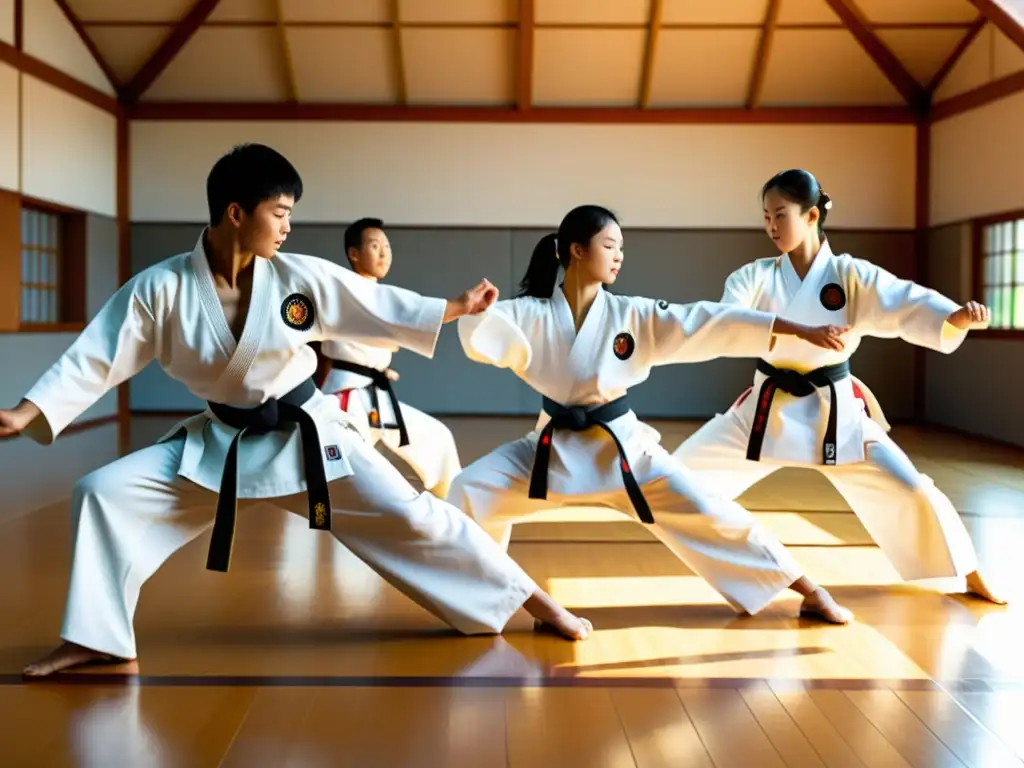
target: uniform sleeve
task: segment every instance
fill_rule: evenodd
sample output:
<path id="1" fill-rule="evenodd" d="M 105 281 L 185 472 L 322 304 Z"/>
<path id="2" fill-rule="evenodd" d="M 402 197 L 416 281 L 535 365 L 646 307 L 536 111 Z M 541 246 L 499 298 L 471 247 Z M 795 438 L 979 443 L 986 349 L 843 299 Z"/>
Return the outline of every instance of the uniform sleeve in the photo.
<path id="1" fill-rule="evenodd" d="M 730 274 L 725 283 L 720 303 L 743 307 L 752 307 L 754 303 L 756 263 L 749 263 Z"/>
<path id="2" fill-rule="evenodd" d="M 854 259 L 851 264 L 850 288 L 853 295 L 854 323 L 862 334 L 885 338 L 900 338 L 910 343 L 946 354 L 956 351 L 966 337 L 968 331 L 959 329 L 948 322 L 949 316 L 959 309 L 959 305 L 936 291 L 923 287 L 912 281 L 898 278 L 884 269 L 864 260 Z"/>
<path id="3" fill-rule="evenodd" d="M 507 368 L 518 374 L 526 370 L 532 359 L 532 345 L 519 323 L 523 311 L 516 299 L 497 302 L 485 312 L 477 315 L 463 316 L 457 321 L 459 338 L 466 355 L 471 360 L 501 368 Z"/>
<path id="4" fill-rule="evenodd" d="M 323 340 L 356 341 L 373 346 L 389 348 L 402 347 L 428 358 L 433 356 L 447 306 L 446 299 L 425 297 L 407 289 L 385 285 L 365 280 L 344 268 L 322 259 L 315 259 L 316 277 L 317 284 L 314 289 Z"/>
<path id="5" fill-rule="evenodd" d="M 49 444 L 72 422 L 107 392 L 137 374 L 155 358 L 155 325 L 152 296 L 141 275 L 137 275 L 115 293 L 61 357 L 35 384 L 24 397 L 38 406 L 42 414 L 23 434 L 41 444 Z"/>
<path id="6" fill-rule="evenodd" d="M 727 304 L 703 301 L 685 305 L 644 299 L 639 306 L 640 322 L 647 338 L 649 351 L 648 362 L 652 365 L 662 365 L 705 361 L 721 357 L 752 358 L 761 356 L 770 351 L 775 315 Z"/>

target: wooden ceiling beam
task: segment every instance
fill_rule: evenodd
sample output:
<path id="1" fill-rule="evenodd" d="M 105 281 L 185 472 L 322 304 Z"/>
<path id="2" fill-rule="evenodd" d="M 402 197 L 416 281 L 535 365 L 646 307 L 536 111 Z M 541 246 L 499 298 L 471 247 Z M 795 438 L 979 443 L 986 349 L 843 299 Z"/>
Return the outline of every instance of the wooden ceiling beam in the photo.
<path id="1" fill-rule="evenodd" d="M 394 74 L 395 81 L 394 86 L 399 105 L 405 105 L 408 100 L 408 87 L 402 41 L 402 27 L 400 9 L 400 0 L 390 0 L 390 9 L 392 36 L 392 50 Z"/>
<path id="2" fill-rule="evenodd" d="M 162 44 L 142 66 L 120 92 L 121 101 L 128 104 L 135 103 L 163 72 L 175 57 L 184 47 L 217 6 L 219 0 L 196 0 L 191 9 L 175 27 Z"/>
<path id="3" fill-rule="evenodd" d="M 753 109 L 758 107 L 763 89 L 763 85 L 781 4 L 781 0 L 768 0 L 764 22 L 761 32 L 753 64 L 747 101 L 747 109 Z"/>
<path id="4" fill-rule="evenodd" d="M 980 15 L 961 39 L 956 47 L 946 59 L 927 85 L 926 89 L 932 96 L 941 85 L 963 55 L 980 33 L 988 21 L 984 15 Z"/>
<path id="5" fill-rule="evenodd" d="M 129 117 L 134 120 L 235 120 L 252 121 L 271 120 L 427 122 L 506 123 L 622 124 L 915 124 L 917 115 L 905 106 L 792 107 L 647 109 L 603 107 L 535 107 L 523 110 L 513 107 L 461 107 L 361 105 L 342 103 L 294 103 L 282 102 L 255 103 L 156 102 L 140 102 L 129 108 Z"/>
<path id="6" fill-rule="evenodd" d="M 1007 0 L 968 0 L 976 9 L 1004 35 L 1010 39 L 1020 50 L 1024 51 L 1024 3 Z"/>
<path id="7" fill-rule="evenodd" d="M 534 0 L 519 0 L 518 7 L 518 38 L 517 63 L 515 85 L 515 100 L 517 108 L 522 111 L 531 110 L 533 105 L 533 80 L 535 19 Z"/>
<path id="8" fill-rule="evenodd" d="M 288 34 L 284 20 L 283 7 L 283 0 L 270 0 L 273 4 L 277 31 L 279 39 L 286 83 L 290 101 L 298 103 L 299 95 L 295 72 L 294 63 L 288 39 Z"/>
<path id="9" fill-rule="evenodd" d="M 911 108 L 919 112 L 927 110 L 929 101 L 927 92 L 908 71 L 899 60 L 871 29 L 864 15 L 852 0 L 825 0 L 869 56 L 881 70 Z"/>
<path id="10" fill-rule="evenodd" d="M 663 0 L 651 0 L 650 18 L 647 29 L 644 61 L 641 76 L 639 105 L 642 110 L 649 107 L 654 64 L 661 30 L 663 11 Z"/>

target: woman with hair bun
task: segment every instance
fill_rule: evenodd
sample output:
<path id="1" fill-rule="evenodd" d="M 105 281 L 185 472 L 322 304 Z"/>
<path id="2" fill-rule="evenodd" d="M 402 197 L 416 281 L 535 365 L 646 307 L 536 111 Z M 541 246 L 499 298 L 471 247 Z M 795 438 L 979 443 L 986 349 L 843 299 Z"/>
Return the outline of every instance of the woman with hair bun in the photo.
<path id="1" fill-rule="evenodd" d="M 989 321 L 989 310 L 973 300 L 962 307 L 937 292 L 896 276 L 868 261 L 833 251 L 823 228 L 833 202 L 810 172 L 791 168 L 772 177 L 761 189 L 765 228 L 781 255 L 751 262 L 727 277 L 722 303 L 778 314 L 793 322 L 844 327 L 843 345 L 824 349 L 792 336 L 783 338 L 757 362 L 752 385 L 726 413 L 717 415 L 675 450 L 674 455 L 712 487 L 732 500 L 782 466 L 817 467 L 841 494 L 904 580 L 965 577 L 968 592 L 1000 604 L 981 578 L 972 541 L 952 504 L 928 477 L 918 472 L 906 455 L 888 435 L 888 425 L 871 391 L 851 374 L 849 361 L 864 337 L 897 338 L 947 355 L 958 349 L 971 327 L 983 327 Z"/>

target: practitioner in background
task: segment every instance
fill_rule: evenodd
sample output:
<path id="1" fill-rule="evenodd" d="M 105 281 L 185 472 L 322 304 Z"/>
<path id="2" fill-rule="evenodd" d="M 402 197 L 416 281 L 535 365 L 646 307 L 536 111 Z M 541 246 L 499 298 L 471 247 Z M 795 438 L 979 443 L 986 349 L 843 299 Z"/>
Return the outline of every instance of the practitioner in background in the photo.
<path id="1" fill-rule="evenodd" d="M 370 344 L 356 340 L 340 339 L 323 341 L 319 350 L 330 366 L 321 388 L 323 392 L 337 396 L 342 406 L 372 445 L 381 441 L 410 466 L 427 490 L 442 498 L 447 495 L 451 482 L 461 469 L 457 447 L 450 429 L 437 419 L 397 399 L 393 384 L 400 375 L 389 366 L 398 345 Z M 345 251 L 353 271 L 363 279 L 372 282 L 382 281 L 390 270 L 392 262 L 391 246 L 380 219 L 363 218 L 350 225 L 344 233 Z"/>

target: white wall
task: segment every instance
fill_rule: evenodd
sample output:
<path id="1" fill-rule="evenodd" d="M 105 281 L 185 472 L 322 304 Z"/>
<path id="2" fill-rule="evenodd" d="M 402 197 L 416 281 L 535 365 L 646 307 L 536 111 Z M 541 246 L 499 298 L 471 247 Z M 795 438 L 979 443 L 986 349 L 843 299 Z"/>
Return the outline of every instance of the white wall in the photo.
<path id="1" fill-rule="evenodd" d="M 116 217 L 116 119 L 113 115 L 32 77 L 22 76 L 22 192 L 26 195 L 94 213 Z"/>
<path id="2" fill-rule="evenodd" d="M 931 184 L 930 191 L 931 225 L 939 225 L 1011 210 L 1024 209 L 1024 91 L 970 111 L 939 121 L 932 126 Z"/>
<path id="3" fill-rule="evenodd" d="M 24 18 L 23 46 L 25 53 L 43 61 L 89 85 L 109 95 L 115 95 L 116 91 L 59 6 L 52 0 L 23 0 Z"/>
<path id="4" fill-rule="evenodd" d="M 285 154 L 301 172 L 307 192 L 295 215 L 298 222 L 346 222 L 372 211 L 394 225 L 552 227 L 574 205 L 591 202 L 612 206 L 628 228 L 759 228 L 761 223 L 758 189 L 773 173 L 788 167 L 805 167 L 815 173 L 836 203 L 829 220 L 835 227 L 893 229 L 914 227 L 915 129 L 912 125 L 607 125 L 390 123 L 134 121 L 131 127 L 132 221 L 197 222 L 206 220 L 205 179 L 214 161 L 238 142 L 253 141 L 269 144 Z"/>

